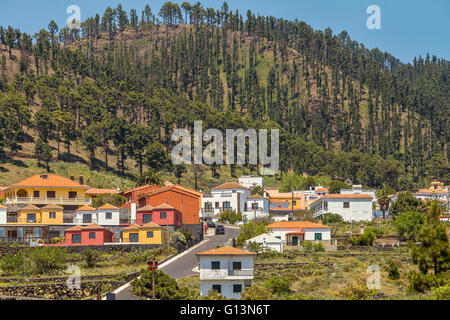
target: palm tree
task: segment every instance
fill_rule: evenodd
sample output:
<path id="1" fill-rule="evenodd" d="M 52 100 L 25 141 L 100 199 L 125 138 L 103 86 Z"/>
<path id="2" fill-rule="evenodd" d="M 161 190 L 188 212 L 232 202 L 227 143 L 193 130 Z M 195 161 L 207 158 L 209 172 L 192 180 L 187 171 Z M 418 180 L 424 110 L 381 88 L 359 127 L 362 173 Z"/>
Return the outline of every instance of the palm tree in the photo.
<path id="1" fill-rule="evenodd" d="M 377 200 L 383 213 L 383 219 L 385 219 L 385 213 L 389 208 L 390 204 L 390 200 L 389 193 L 386 189 L 381 189 L 376 192 Z"/>
<path id="2" fill-rule="evenodd" d="M 163 182 L 162 183 L 162 178 L 160 173 L 155 171 L 151 169 L 147 171 L 137 179 L 136 187 L 138 187 L 146 185 L 155 185 L 162 186 Z"/>

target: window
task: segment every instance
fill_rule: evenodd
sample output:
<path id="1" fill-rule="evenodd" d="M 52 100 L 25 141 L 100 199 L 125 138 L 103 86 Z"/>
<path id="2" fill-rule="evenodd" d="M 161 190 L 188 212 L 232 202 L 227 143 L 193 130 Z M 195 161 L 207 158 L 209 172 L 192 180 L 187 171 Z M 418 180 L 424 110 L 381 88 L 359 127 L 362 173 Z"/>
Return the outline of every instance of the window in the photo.
<path id="1" fill-rule="evenodd" d="M 72 243 L 81 243 L 81 234 L 72 234 Z"/>
<path id="2" fill-rule="evenodd" d="M 27 214 L 27 223 L 36 223 L 36 214 Z"/>
<path id="3" fill-rule="evenodd" d="M 343 204 L 343 208 L 350 208 L 350 203 L 348 202 L 344 202 Z"/>
<path id="4" fill-rule="evenodd" d="M 212 261 L 211 264 L 211 269 L 214 270 L 219 270 L 220 268 L 220 261 Z"/>
<path id="5" fill-rule="evenodd" d="M 112 213 L 110 212 L 106 212 L 105 215 L 105 219 L 110 220 L 112 219 Z"/>
<path id="6" fill-rule="evenodd" d="M 147 238 L 153 238 L 154 236 L 154 232 L 152 231 L 148 231 L 147 234 Z"/>
<path id="7" fill-rule="evenodd" d="M 49 218 L 52 219 L 56 219 L 56 213 L 54 212 L 50 212 L 49 214 Z"/>
<path id="8" fill-rule="evenodd" d="M 89 232 L 89 239 L 96 239 L 96 233 L 94 232 Z"/>
<path id="9" fill-rule="evenodd" d="M 56 192 L 54 191 L 47 191 L 47 198 L 51 198 L 52 199 L 56 198 Z"/>
<path id="10" fill-rule="evenodd" d="M 220 202 L 215 202 L 215 208 L 218 209 L 220 208 Z"/>
<path id="11" fill-rule="evenodd" d="M 139 241 L 139 234 L 137 233 L 130 233 L 129 238 L 130 236 L 130 243 L 138 243 Z"/>
<path id="12" fill-rule="evenodd" d="M 211 212 L 213 211 L 212 204 L 211 202 L 206 202 L 205 205 L 205 211 L 207 212 Z"/>
<path id="13" fill-rule="evenodd" d="M 40 196 L 40 192 L 38 191 L 33 191 L 33 197 L 35 198 L 39 198 Z"/>
<path id="14" fill-rule="evenodd" d="M 321 241 L 322 239 L 322 233 L 315 233 L 315 240 Z"/>
<path id="15" fill-rule="evenodd" d="M 69 199 L 73 199 L 77 198 L 77 192 L 69 192 Z"/>
<path id="16" fill-rule="evenodd" d="M 92 215 L 90 214 L 84 214 L 83 217 L 83 223 L 85 224 L 92 223 Z"/>
<path id="17" fill-rule="evenodd" d="M 297 201 L 295 200 L 291 202 L 294 204 L 292 205 L 296 206 L 297 205 Z"/>
<path id="18" fill-rule="evenodd" d="M 231 209 L 231 203 L 229 202 L 223 202 L 223 208 L 224 210 L 228 210 Z"/>
<path id="19" fill-rule="evenodd" d="M 252 210 L 258 210 L 259 208 L 259 204 L 257 203 L 252 203 Z"/>
<path id="20" fill-rule="evenodd" d="M 240 262 L 233 262 L 233 270 L 241 270 L 242 268 L 242 263 Z"/>
<path id="21" fill-rule="evenodd" d="M 221 289 L 221 285 L 212 285 L 212 289 L 216 291 L 216 292 L 220 294 L 222 292 Z"/>
<path id="22" fill-rule="evenodd" d="M 144 214 L 143 217 L 143 223 L 150 223 L 152 220 L 152 215 L 150 214 Z"/>
<path id="23" fill-rule="evenodd" d="M 280 240 L 281 240 L 281 236 L 275 236 L 275 238 L 279 239 Z"/>
<path id="24" fill-rule="evenodd" d="M 233 293 L 241 293 L 242 291 L 242 285 L 240 284 L 234 284 L 233 287 Z"/>
<path id="25" fill-rule="evenodd" d="M 161 212 L 160 215 L 160 219 L 166 219 L 167 217 L 167 213 L 165 212 Z"/>

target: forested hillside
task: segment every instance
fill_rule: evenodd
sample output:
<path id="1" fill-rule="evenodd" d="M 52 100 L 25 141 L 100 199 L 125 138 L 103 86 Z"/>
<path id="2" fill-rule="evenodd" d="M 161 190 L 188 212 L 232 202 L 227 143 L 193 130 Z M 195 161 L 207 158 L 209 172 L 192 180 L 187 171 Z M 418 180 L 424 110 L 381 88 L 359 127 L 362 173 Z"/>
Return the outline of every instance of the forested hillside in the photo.
<path id="1" fill-rule="evenodd" d="M 179 177 L 186 169 L 171 165 L 168 155 L 173 145 L 170 138 L 173 129 L 183 127 L 193 131 L 194 120 L 204 120 L 203 128 L 281 128 L 281 172 L 294 171 L 299 174 L 326 175 L 338 180 L 347 180 L 373 187 L 387 186 L 402 190 L 425 185 L 431 177 L 450 182 L 449 155 L 449 83 L 450 65 L 448 61 L 434 57 L 416 58 L 413 64 L 404 64 L 394 57 L 377 49 L 371 50 L 352 40 L 345 31 L 336 36 L 330 29 L 315 31 L 306 23 L 256 15 L 249 10 L 244 17 L 224 4 L 221 8 L 203 8 L 200 3 L 178 5 L 168 1 L 161 9 L 147 7 L 142 11 L 125 12 L 120 5 L 83 22 L 80 29 L 59 28 L 53 20 L 46 29 L 30 35 L 10 26 L 0 28 L 1 79 L 0 84 L 0 150 L 6 163 L 23 152 L 24 145 L 33 145 L 33 155 L 45 164 L 55 157 L 61 161 L 73 161 L 72 146 L 76 142 L 83 146 L 93 167 L 114 168 L 126 175 L 128 170 L 125 159 L 132 158 L 141 176 L 148 169 L 171 171 Z M 217 174 L 217 168 L 212 166 L 212 173 Z"/>

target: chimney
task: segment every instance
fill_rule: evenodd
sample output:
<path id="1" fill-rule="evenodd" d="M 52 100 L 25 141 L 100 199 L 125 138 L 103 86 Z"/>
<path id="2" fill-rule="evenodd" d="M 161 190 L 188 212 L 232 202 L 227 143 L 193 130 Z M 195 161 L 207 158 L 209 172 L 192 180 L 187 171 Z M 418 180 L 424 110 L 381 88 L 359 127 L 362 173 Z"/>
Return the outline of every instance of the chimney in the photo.
<path id="1" fill-rule="evenodd" d="M 132 202 L 134 203 L 131 203 L 131 214 L 130 216 L 131 220 L 131 224 L 132 224 L 136 223 L 137 217 L 137 207 L 136 203 Z"/>
<path id="2" fill-rule="evenodd" d="M 74 181 L 74 175 L 72 174 L 70 174 L 70 180 Z"/>
<path id="3" fill-rule="evenodd" d="M 81 176 L 79 176 L 79 182 L 82 186 L 84 183 L 84 178 L 81 174 Z"/>

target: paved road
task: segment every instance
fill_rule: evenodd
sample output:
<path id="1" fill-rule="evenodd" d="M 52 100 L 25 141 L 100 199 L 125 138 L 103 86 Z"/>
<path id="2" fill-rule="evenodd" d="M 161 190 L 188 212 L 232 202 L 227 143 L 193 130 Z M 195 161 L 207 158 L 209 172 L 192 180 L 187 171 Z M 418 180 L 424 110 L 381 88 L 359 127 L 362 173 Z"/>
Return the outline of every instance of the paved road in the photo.
<path id="1" fill-rule="evenodd" d="M 198 266 L 198 261 L 196 253 L 208 250 L 213 249 L 228 242 L 232 238 L 236 238 L 239 233 L 239 229 L 235 228 L 230 228 L 226 227 L 226 235 L 210 236 L 207 237 L 208 241 L 194 250 L 186 254 L 179 259 L 161 268 L 162 271 L 168 274 L 173 278 L 178 279 L 191 275 L 199 274 L 191 270 Z M 128 287 L 116 295 L 116 300 L 138 300 L 138 298 L 131 293 L 131 287 Z"/>

